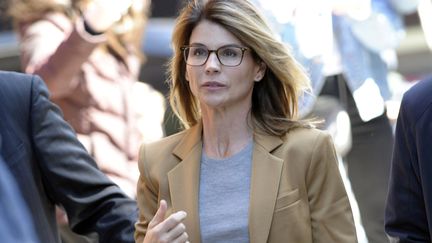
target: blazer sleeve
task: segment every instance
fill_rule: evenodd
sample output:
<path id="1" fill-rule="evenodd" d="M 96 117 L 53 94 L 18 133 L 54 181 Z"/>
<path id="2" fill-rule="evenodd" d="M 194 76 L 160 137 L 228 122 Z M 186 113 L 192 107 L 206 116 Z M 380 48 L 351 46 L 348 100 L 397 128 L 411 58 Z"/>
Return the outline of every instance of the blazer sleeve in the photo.
<path id="1" fill-rule="evenodd" d="M 397 122 L 395 137 L 395 143 L 393 153 L 392 165 L 390 174 L 389 189 L 386 205 L 385 214 L 385 230 L 392 242 L 431 242 L 429 227 L 431 227 L 427 216 L 431 211 L 430 207 L 431 203 L 431 184 L 432 152 L 430 146 L 430 140 L 432 132 L 432 112 L 428 111 L 424 112 L 420 107 L 423 107 L 416 102 L 423 100 L 422 96 L 417 93 L 411 93 L 408 100 L 406 95 L 402 102 Z M 417 113 L 422 113 L 423 118 L 419 119 Z"/>
<path id="2" fill-rule="evenodd" d="M 99 170 L 91 157 L 77 139 L 73 130 L 63 119 L 59 108 L 49 101 L 48 92 L 41 79 L 35 76 L 32 83 L 32 101 L 30 113 L 31 138 L 37 162 L 35 166 L 39 169 L 46 192 L 54 202 L 63 206 L 67 213 L 71 227 L 76 232 L 81 234 L 93 232 L 98 232 L 100 242 L 133 242 L 133 225 L 137 218 L 137 209 L 135 201 L 129 198 L 111 181 Z"/>
<path id="3" fill-rule="evenodd" d="M 139 210 L 139 217 L 138 221 L 135 226 L 135 241 L 140 243 L 144 241 L 144 238 L 147 232 L 148 225 L 150 221 L 154 216 L 158 208 L 158 191 L 155 186 L 151 183 L 150 178 L 148 171 L 148 162 L 146 156 L 147 145 L 143 144 L 140 149 L 139 158 L 139 165 L 140 175 L 137 188 L 137 198 Z"/>
<path id="4" fill-rule="evenodd" d="M 317 138 L 314 147 L 308 171 L 306 176 L 306 180 L 308 189 L 308 196 L 311 214 L 311 221 L 313 242 L 321 243 L 329 242 L 342 243 L 357 242 L 355 227 L 351 209 L 347 195 L 339 172 L 337 159 L 334 147 L 330 135 L 324 133 L 320 133 Z"/>

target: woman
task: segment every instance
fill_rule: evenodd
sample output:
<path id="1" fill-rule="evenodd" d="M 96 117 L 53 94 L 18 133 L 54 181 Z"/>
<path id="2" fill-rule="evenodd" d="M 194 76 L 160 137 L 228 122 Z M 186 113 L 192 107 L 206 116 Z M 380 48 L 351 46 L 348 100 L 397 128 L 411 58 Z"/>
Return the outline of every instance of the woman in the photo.
<path id="1" fill-rule="evenodd" d="M 147 13 L 149 8 L 149 0 L 27 0 L 12 0 L 10 11 L 20 36 L 21 58 L 23 71 L 40 75 L 45 80 L 50 91 L 52 100 L 61 107 L 66 119 L 76 131 L 80 140 L 95 159 L 99 167 L 133 199 L 136 194 L 136 185 L 139 174 L 137 167 L 139 145 L 144 141 L 151 141 L 162 137 L 163 97 L 146 84 L 137 82 L 142 59 L 140 48 L 142 32 L 145 26 Z"/>
<path id="2" fill-rule="evenodd" d="M 312 128 L 308 123 L 296 120 L 298 94 L 308 85 L 307 76 L 281 43 L 275 39 L 262 17 L 251 3 L 245 0 L 196 0 L 190 2 L 182 11 L 174 28 L 173 41 L 174 55 L 170 68 L 172 84 L 170 100 L 172 107 L 187 129 L 153 144 L 141 145 L 139 164 L 141 174 L 137 195 L 140 212 L 135 234 L 136 242 L 283 242 L 357 242 L 350 206 L 339 174 L 333 145 L 328 135 Z"/>

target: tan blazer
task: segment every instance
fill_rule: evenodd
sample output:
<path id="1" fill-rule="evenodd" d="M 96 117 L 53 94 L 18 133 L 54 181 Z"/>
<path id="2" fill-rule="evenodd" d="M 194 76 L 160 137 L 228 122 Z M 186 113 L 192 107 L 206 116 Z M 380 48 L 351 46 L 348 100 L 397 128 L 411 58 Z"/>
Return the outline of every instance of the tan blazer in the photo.
<path id="1" fill-rule="evenodd" d="M 273 242 L 277 243 L 284 242 L 302 243 L 315 242 L 331 243 L 338 242 L 344 243 L 357 242 L 351 208 L 338 170 L 335 152 L 330 136 L 320 130 L 300 128 L 287 133 L 283 138 L 258 134 L 254 134 L 254 143 L 250 195 L 249 220 L 249 235 L 251 243 Z M 168 202 L 168 214 L 181 210 L 187 211 L 187 217 L 184 222 L 191 243 L 200 243 L 200 228 L 198 210 L 199 177 L 202 148 L 202 125 L 200 124 L 187 130 L 154 143 L 142 145 L 140 152 L 139 167 L 141 175 L 138 185 L 138 203 L 140 210 L 139 220 L 136 224 L 135 242 L 143 242 L 148 223 L 157 211 L 159 200 L 164 199 Z"/>

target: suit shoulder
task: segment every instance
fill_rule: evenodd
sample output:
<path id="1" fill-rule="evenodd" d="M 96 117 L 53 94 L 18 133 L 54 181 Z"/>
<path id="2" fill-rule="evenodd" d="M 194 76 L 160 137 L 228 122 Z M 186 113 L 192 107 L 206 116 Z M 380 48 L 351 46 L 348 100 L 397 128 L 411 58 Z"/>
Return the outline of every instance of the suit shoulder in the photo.
<path id="1" fill-rule="evenodd" d="M 411 107 L 422 108 L 429 106 L 432 102 L 432 76 L 431 78 L 420 81 L 412 87 L 407 91 L 405 93 L 403 97 L 403 103 Z"/>
<path id="2" fill-rule="evenodd" d="M 334 148 L 333 142 L 331 137 L 329 133 L 315 128 L 297 128 L 290 131 L 282 138 L 283 142 L 282 147 L 281 145 L 280 150 L 288 153 L 306 158 L 310 156 L 315 153 L 324 149 L 324 148 L 333 150 Z"/>
<path id="3" fill-rule="evenodd" d="M 22 92 L 29 89 L 32 85 L 32 81 L 35 77 L 32 75 L 22 73 L 6 71 L 0 71 L 0 84 L 2 88 L 2 90 L 6 90 L 13 93 Z"/>
<path id="4" fill-rule="evenodd" d="M 139 166 L 144 166 L 144 164 L 149 168 L 153 167 L 153 164 L 161 164 L 157 161 L 163 160 L 166 162 L 169 160 L 175 159 L 174 158 L 173 152 L 175 148 L 181 141 L 184 136 L 186 131 L 180 132 L 150 143 L 146 143 L 141 145 L 139 159 Z"/>
<path id="5" fill-rule="evenodd" d="M 401 109 L 403 109 L 404 115 L 408 116 L 414 119 L 414 120 L 418 120 L 424 113 L 431 110 L 432 104 L 432 76 L 430 78 L 420 81 L 408 90 L 404 95 L 402 100 Z"/>
<path id="6" fill-rule="evenodd" d="M 183 138 L 186 131 L 183 131 L 176 133 L 153 142 L 141 145 L 147 147 L 148 149 L 167 150 L 172 150 L 181 140 Z"/>
<path id="7" fill-rule="evenodd" d="M 311 145 L 318 139 L 322 139 L 330 136 L 328 132 L 324 131 L 314 128 L 297 128 L 290 131 L 285 135 L 285 139 L 283 140 L 287 141 L 290 140 L 298 144 L 307 144 Z"/>
<path id="8" fill-rule="evenodd" d="M 0 71 L 0 100 L 2 105 L 4 109 L 13 111 L 22 110 L 27 110 L 31 102 L 33 82 L 36 76 L 16 72 Z"/>
<path id="9" fill-rule="evenodd" d="M 293 176 L 295 177 L 307 175 L 308 171 L 311 167 L 327 167 L 327 165 L 335 165 L 336 157 L 335 149 L 331 137 L 327 132 L 313 128 L 297 128 L 288 132 L 285 137 L 282 138 L 283 142 L 272 154 L 286 162 L 286 167 L 296 172 Z M 303 180 L 300 177 L 299 180 Z"/>

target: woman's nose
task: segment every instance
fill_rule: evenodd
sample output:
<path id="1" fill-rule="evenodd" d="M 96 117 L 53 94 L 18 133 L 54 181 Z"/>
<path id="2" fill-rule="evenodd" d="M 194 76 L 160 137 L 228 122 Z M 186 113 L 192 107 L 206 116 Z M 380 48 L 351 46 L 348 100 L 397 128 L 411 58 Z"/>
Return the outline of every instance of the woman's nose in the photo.
<path id="1" fill-rule="evenodd" d="M 221 64 L 215 52 L 211 52 L 213 53 L 210 53 L 207 61 L 205 64 L 206 71 L 208 72 L 213 71 L 218 71 L 220 70 L 220 66 Z"/>

